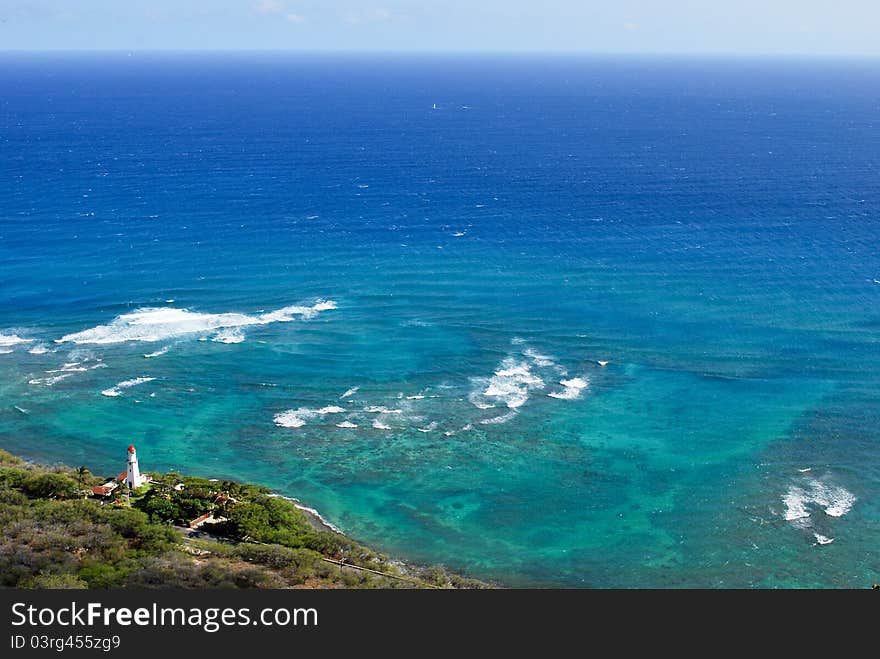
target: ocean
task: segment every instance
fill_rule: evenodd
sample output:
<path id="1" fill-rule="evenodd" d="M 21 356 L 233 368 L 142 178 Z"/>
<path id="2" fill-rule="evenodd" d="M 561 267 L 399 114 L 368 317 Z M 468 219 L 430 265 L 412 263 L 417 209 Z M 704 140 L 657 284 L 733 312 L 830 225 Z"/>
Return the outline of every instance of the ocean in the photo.
<path id="1" fill-rule="evenodd" d="M 868 61 L 242 54 L 6 54 L 0 55 L 0 447 L 35 460 L 119 473 L 129 444 L 136 444 L 143 469 L 258 482 L 313 506 L 350 536 L 406 561 L 443 564 L 466 575 L 520 587 L 867 587 L 880 577 L 880 63 Z"/>

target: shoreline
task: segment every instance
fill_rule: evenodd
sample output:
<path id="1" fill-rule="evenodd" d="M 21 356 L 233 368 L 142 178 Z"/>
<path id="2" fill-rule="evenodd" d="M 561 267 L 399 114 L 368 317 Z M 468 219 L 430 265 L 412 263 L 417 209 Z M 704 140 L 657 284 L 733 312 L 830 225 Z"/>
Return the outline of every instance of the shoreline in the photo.
<path id="1" fill-rule="evenodd" d="M 298 499 L 275 492 L 265 486 L 228 479 L 206 478 L 171 472 L 142 472 L 152 479 L 130 492 L 120 483 L 110 493 L 98 495 L 93 488 L 100 484 L 115 483 L 115 479 L 95 477 L 85 466 L 75 469 L 61 463 L 47 464 L 0 449 L 0 493 L 7 491 L 25 495 L 29 501 L 61 506 L 77 501 L 88 502 L 87 508 L 101 515 L 127 510 L 142 516 L 145 523 L 182 534 L 174 543 L 177 550 L 199 557 L 205 555 L 275 567 L 275 563 L 260 563 L 260 551 L 272 554 L 301 551 L 310 552 L 314 558 L 332 565 L 337 574 L 336 581 L 321 570 L 298 587 L 331 588 L 397 588 L 403 581 L 417 588 L 496 588 L 504 586 L 456 574 L 441 565 L 422 565 L 378 552 L 347 535 L 317 510 Z M 242 506 L 250 510 L 265 506 L 283 520 L 268 529 L 241 527 L 235 512 Z M 154 501 L 169 502 L 178 498 L 186 502 L 201 501 L 200 516 L 170 518 L 166 508 L 151 507 Z M 28 488 L 26 480 L 50 479 L 67 487 L 56 491 Z M 7 472 L 19 471 L 19 478 L 10 480 Z M 160 583 L 159 587 L 174 587 L 173 573 L 170 584 Z M 362 574 L 358 578 L 344 577 L 346 573 Z M 202 524 L 200 520 L 207 517 L 217 521 Z M 69 586 L 39 585 L 26 587 L 65 587 Z M 260 502 L 281 501 L 280 505 Z M 113 585 L 109 587 L 125 587 L 129 584 Z M 5 584 L 0 573 L 0 587 Z"/>

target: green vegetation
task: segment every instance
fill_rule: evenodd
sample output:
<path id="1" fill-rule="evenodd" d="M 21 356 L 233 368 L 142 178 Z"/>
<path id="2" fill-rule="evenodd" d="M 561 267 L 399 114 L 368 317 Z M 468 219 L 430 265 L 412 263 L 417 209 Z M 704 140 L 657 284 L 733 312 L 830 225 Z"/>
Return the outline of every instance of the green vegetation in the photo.
<path id="1" fill-rule="evenodd" d="M 121 487 L 112 497 L 100 501 L 90 496 L 92 485 L 103 483 L 84 467 L 73 469 L 29 464 L 0 449 L 0 587 L 37 588 L 180 587 L 286 588 L 291 587 L 321 588 L 482 587 L 486 585 L 450 574 L 441 568 L 422 569 L 401 566 L 338 533 L 327 530 L 285 498 L 273 496 L 265 487 L 167 474 L 125 497 Z M 194 534 L 187 524 L 205 513 L 213 516 Z"/>

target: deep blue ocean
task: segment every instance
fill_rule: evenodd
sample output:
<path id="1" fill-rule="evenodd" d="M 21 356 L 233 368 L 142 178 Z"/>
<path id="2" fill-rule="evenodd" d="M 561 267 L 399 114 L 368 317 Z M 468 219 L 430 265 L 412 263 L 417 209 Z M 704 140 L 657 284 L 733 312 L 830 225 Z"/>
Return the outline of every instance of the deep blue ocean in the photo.
<path id="1" fill-rule="evenodd" d="M 444 564 L 468 575 L 516 586 L 615 587 L 866 587 L 880 575 L 880 62 L 845 61 L 159 54 L 0 55 L 0 447 L 36 460 L 120 472 L 129 442 L 137 446 L 142 468 L 258 482 L 310 505 L 351 536 L 407 561 Z"/>

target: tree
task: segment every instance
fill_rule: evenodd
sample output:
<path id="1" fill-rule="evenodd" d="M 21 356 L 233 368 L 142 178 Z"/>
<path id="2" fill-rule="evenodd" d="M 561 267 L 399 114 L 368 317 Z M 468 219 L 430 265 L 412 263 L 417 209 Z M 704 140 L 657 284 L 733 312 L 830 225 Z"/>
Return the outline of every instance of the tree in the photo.
<path id="1" fill-rule="evenodd" d="M 80 466 L 76 471 L 77 476 L 77 480 L 81 488 L 86 480 L 86 479 L 91 477 L 91 473 L 88 468 L 84 466 Z"/>

